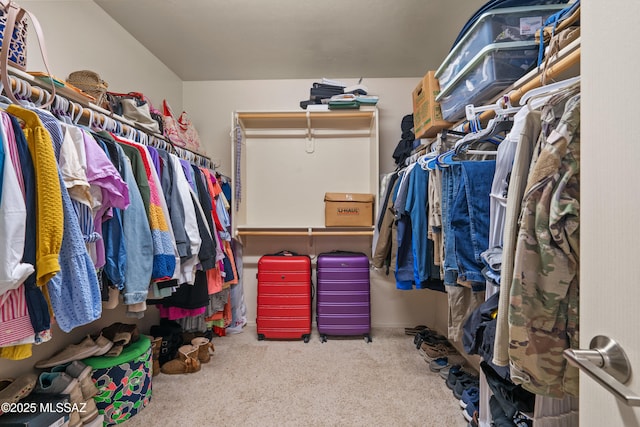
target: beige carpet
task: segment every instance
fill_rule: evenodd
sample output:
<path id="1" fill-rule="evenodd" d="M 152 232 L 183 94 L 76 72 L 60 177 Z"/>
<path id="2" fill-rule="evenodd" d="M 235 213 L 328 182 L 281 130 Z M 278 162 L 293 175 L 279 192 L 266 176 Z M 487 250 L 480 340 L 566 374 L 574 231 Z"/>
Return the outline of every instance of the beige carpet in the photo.
<path id="1" fill-rule="evenodd" d="M 413 337 L 404 334 L 403 329 L 373 329 L 372 342 L 368 344 L 361 338 L 333 338 L 322 344 L 315 330 L 308 344 L 298 341 L 257 341 L 255 327 L 247 327 L 239 334 L 214 338 L 215 352 L 210 363 L 204 364 L 200 372 L 186 375 L 159 375 L 153 378 L 153 394 L 150 404 L 136 416 L 122 425 L 127 427 L 161 425 L 186 426 L 396 426 L 467 427 L 458 402 L 438 374 L 431 372 L 413 344 Z"/>

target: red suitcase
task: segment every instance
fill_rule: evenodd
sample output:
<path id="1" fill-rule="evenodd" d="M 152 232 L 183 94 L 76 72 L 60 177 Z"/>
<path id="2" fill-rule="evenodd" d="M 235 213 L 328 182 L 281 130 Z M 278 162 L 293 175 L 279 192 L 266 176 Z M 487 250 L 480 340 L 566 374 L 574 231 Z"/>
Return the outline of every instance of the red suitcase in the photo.
<path id="1" fill-rule="evenodd" d="M 256 320 L 258 339 L 303 339 L 306 344 L 309 340 L 311 334 L 312 306 L 312 285 L 311 280 L 312 274 L 310 257 L 305 255 L 299 255 L 288 252 L 263 256 L 258 260 L 257 287 L 257 316 Z"/>

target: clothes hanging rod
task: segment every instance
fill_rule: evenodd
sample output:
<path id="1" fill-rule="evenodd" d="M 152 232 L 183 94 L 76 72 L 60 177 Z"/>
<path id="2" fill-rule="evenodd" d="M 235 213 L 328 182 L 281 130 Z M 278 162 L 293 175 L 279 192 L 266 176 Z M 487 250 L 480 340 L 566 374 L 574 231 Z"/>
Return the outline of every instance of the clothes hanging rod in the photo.
<path id="1" fill-rule="evenodd" d="M 122 130 L 122 134 L 130 134 L 132 129 L 135 133 L 142 133 L 146 135 L 149 141 L 153 139 L 164 141 L 168 144 L 176 154 L 180 154 L 179 149 L 190 153 L 198 158 L 193 160 L 200 160 L 205 162 L 210 169 L 214 169 L 217 167 L 210 157 L 183 147 L 178 147 L 171 141 L 163 135 L 151 133 L 124 118 L 93 105 L 88 102 L 76 100 L 62 94 L 58 88 L 55 96 L 65 100 L 69 103 L 69 111 L 66 111 L 73 117 L 81 113 L 81 118 L 90 126 L 96 125 L 96 127 L 107 130 L 109 120 L 113 120 L 119 124 Z M 29 96 L 29 100 L 33 102 L 44 101 L 47 97 L 51 97 L 50 92 L 44 87 L 47 83 L 41 82 L 28 74 L 22 75 L 17 71 L 12 69 L 9 79 L 11 85 L 11 89 L 15 95 L 24 98 L 24 94 L 14 92 L 18 89 L 22 89 L 21 85 L 25 84 Z M 96 118 L 100 121 L 96 123 Z"/>
<path id="2" fill-rule="evenodd" d="M 258 231 L 238 230 L 237 233 L 240 236 L 279 236 L 283 237 L 290 236 L 290 237 L 297 236 L 372 236 L 374 231 L 324 231 L 320 230 L 304 231 Z"/>

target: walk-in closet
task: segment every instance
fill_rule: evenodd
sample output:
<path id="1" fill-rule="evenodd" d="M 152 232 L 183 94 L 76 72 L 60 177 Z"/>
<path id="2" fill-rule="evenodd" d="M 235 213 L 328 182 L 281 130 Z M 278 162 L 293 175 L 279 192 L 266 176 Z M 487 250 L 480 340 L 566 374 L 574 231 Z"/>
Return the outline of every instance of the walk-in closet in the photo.
<path id="1" fill-rule="evenodd" d="M 310 1 L 0 0 L 0 426 L 249 426 L 640 427 L 640 341 L 636 332 L 639 216 L 638 151 L 633 127 L 640 90 L 633 73 L 639 67 L 634 31 L 640 6 L 631 1 L 535 0 L 349 0 Z"/>

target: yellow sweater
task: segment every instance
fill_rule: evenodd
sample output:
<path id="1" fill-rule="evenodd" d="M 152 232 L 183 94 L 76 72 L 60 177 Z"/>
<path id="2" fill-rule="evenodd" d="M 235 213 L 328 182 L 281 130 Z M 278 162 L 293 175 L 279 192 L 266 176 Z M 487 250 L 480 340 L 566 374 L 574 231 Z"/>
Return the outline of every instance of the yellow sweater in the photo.
<path id="1" fill-rule="evenodd" d="M 10 105 L 7 109 L 8 113 L 19 119 L 24 123 L 23 130 L 34 164 L 36 187 L 36 275 L 37 285 L 41 287 L 60 271 L 59 254 L 63 237 L 64 220 L 60 187 L 57 164 L 50 135 L 43 125 L 36 113 L 15 105 Z"/>

